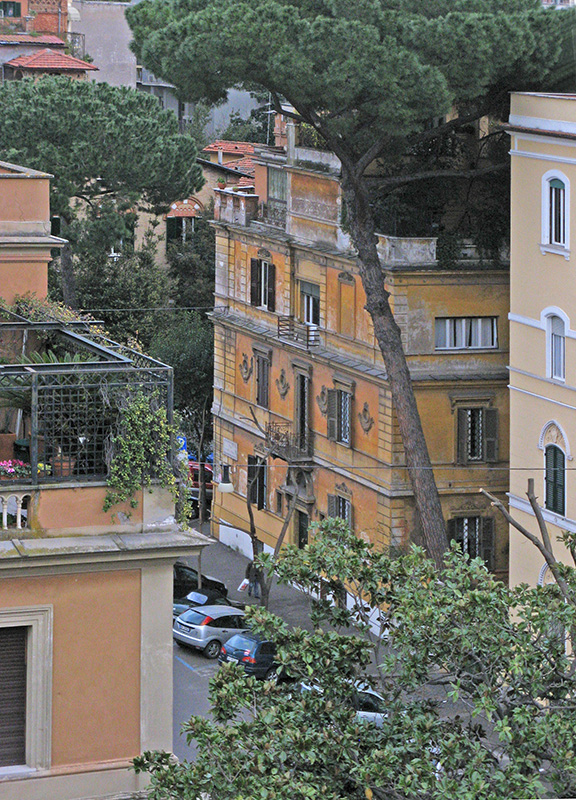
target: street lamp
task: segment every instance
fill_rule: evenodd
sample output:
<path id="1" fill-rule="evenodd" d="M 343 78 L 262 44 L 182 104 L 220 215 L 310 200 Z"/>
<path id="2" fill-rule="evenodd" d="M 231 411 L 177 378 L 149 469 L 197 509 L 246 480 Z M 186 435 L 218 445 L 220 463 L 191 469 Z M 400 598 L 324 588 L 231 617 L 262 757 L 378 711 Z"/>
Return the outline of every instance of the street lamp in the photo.
<path id="1" fill-rule="evenodd" d="M 222 473 L 221 480 L 217 486 L 217 491 L 224 493 L 234 493 L 234 487 L 231 481 L 230 474 L 230 466 L 226 464 L 227 465 L 222 465 Z"/>

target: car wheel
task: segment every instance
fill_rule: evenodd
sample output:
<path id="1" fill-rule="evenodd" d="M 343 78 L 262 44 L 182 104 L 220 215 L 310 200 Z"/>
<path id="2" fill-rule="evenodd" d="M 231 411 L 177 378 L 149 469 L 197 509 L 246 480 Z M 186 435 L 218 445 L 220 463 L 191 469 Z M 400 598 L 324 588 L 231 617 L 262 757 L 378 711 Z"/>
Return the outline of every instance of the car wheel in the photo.
<path id="1" fill-rule="evenodd" d="M 216 659 L 219 655 L 221 648 L 221 643 L 217 640 L 213 640 L 207 644 L 203 651 L 204 655 L 209 659 Z"/>
<path id="2" fill-rule="evenodd" d="M 276 667 L 270 667 L 266 673 L 265 672 L 264 680 L 272 681 L 273 680 L 277 680 L 278 676 L 277 669 Z"/>

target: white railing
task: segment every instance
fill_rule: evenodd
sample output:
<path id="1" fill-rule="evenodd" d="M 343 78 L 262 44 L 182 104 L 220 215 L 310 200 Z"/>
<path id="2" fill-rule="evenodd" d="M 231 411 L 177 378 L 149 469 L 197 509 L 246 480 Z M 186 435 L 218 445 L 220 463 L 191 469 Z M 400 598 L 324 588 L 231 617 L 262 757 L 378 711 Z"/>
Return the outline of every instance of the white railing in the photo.
<path id="1" fill-rule="evenodd" d="M 28 527 L 28 511 L 26 507 L 23 507 L 26 499 L 30 502 L 31 496 L 30 491 L 6 490 L 0 490 L 1 528 L 3 530 L 15 529 L 20 530 Z M 9 524 L 9 516 L 15 518 L 15 524 Z"/>

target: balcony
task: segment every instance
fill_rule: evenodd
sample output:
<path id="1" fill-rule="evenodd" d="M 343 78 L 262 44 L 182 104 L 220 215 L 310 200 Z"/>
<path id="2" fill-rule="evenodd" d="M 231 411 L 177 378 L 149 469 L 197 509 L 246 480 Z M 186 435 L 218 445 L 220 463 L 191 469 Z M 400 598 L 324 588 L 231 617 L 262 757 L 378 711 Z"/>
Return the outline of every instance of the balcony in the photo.
<path id="1" fill-rule="evenodd" d="M 269 198 L 268 203 L 262 203 L 260 207 L 260 221 L 270 225 L 284 230 L 286 226 L 287 208 L 286 202 L 278 201 Z"/>
<path id="2" fill-rule="evenodd" d="M 289 463 L 310 461 L 313 455 L 313 432 L 310 428 L 306 427 L 296 431 L 291 423 L 268 423 L 266 427 L 266 442 L 271 451 L 271 456 L 280 458 Z"/>
<path id="3" fill-rule="evenodd" d="M 0 308 L 0 354 L 4 363 L 0 365 L 0 493 L 1 527 L 26 527 L 26 510 L 28 502 L 38 488 L 43 486 L 105 481 L 109 472 L 112 442 L 132 393 L 137 390 L 154 397 L 157 405 L 166 407 L 169 421 L 172 415 L 172 370 L 165 365 L 108 339 L 87 322 L 79 320 L 65 322 L 51 317 L 42 309 L 24 306 L 19 314 Z"/>
<path id="4" fill-rule="evenodd" d="M 309 349 L 320 345 L 320 333 L 317 325 L 307 324 L 296 321 L 293 317 L 282 316 L 278 318 L 278 338 L 296 343 L 305 348 Z"/>

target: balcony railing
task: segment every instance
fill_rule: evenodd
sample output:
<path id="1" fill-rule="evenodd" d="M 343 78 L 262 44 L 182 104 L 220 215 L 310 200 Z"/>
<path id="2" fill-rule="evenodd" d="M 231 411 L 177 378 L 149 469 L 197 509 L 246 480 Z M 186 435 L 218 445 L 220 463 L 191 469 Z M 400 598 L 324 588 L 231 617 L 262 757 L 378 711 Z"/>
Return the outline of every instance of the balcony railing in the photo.
<path id="1" fill-rule="evenodd" d="M 0 490 L 58 482 L 104 480 L 108 475 L 113 437 L 119 430 L 124 409 L 135 391 L 141 391 L 155 398 L 154 403 L 166 408 L 168 419 L 172 417 L 173 390 L 171 368 L 108 339 L 83 320 L 64 322 L 50 317 L 37 321 L 1 308 L 0 313 L 0 343 L 5 361 L 21 362 L 0 365 L 0 444 Z M 17 497 L 15 511 L 2 504 L 2 514 L 16 515 L 16 526 L 21 515 Z M 37 319 L 40 312 L 33 308 L 33 315 Z"/>
<path id="2" fill-rule="evenodd" d="M 285 229 L 286 224 L 287 208 L 286 202 L 269 199 L 267 203 L 262 203 L 260 207 L 260 217 L 261 221 L 278 228 Z"/>
<path id="3" fill-rule="evenodd" d="M 278 318 L 278 338 L 295 342 L 307 348 L 314 347 L 320 345 L 320 335 L 318 326 L 299 322 L 292 317 L 283 316 Z"/>
<path id="4" fill-rule="evenodd" d="M 300 430 L 296 430 L 290 423 L 269 423 L 266 427 L 266 436 L 267 444 L 271 449 L 271 454 L 288 462 L 303 461 L 309 461 L 313 455 L 313 432 L 309 427 L 304 427 Z"/>

